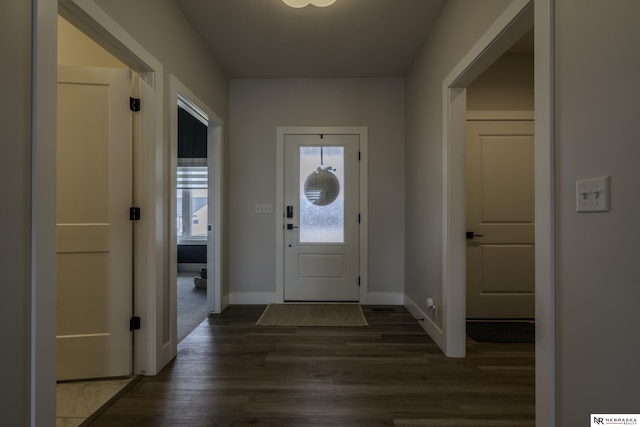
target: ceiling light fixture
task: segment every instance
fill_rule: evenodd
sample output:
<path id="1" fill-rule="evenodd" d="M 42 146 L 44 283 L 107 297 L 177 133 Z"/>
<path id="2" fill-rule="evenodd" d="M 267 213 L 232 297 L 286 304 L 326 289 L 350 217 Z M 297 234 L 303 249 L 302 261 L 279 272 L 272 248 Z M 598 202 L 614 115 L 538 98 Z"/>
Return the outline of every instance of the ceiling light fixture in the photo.
<path id="1" fill-rule="evenodd" d="M 337 0 L 282 0 L 284 3 L 293 8 L 303 8 L 309 5 L 312 5 L 318 7 L 326 7 L 332 5 Z"/>

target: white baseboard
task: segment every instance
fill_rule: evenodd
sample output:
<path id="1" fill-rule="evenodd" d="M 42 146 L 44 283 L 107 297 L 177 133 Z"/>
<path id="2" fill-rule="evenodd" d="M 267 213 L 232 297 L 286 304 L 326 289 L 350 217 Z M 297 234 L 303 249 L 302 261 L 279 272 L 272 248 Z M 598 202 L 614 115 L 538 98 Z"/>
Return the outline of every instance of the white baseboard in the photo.
<path id="1" fill-rule="evenodd" d="M 446 354 L 446 338 L 443 330 L 421 309 L 408 296 L 404 295 L 404 306 L 412 315 L 416 319 L 423 319 L 418 321 L 420 325 L 434 341 L 442 351 Z"/>
<path id="2" fill-rule="evenodd" d="M 242 304 L 259 304 L 282 303 L 282 298 L 279 298 L 276 292 L 271 293 L 267 292 L 232 292 L 223 298 L 222 305 L 224 307 L 231 304 L 235 305 Z M 368 293 L 366 305 L 404 305 L 405 296 L 401 293 L 395 293 L 375 292 L 373 293 Z"/>
<path id="3" fill-rule="evenodd" d="M 177 265 L 177 269 L 178 273 L 184 272 L 187 273 L 199 273 L 201 268 L 206 268 L 207 266 L 206 264 L 192 263 L 180 263 Z"/>
<path id="4" fill-rule="evenodd" d="M 367 294 L 367 298 L 366 305 L 403 305 L 404 301 L 404 295 L 401 293 L 371 292 Z"/>

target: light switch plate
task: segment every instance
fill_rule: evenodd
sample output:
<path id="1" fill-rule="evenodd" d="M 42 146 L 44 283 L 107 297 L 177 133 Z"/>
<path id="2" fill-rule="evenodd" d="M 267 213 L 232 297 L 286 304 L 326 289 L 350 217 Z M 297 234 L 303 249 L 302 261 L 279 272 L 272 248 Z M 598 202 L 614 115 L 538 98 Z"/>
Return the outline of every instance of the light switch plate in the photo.
<path id="1" fill-rule="evenodd" d="M 591 178 L 578 180 L 576 183 L 576 206 L 577 212 L 608 212 L 610 209 L 610 176 L 602 176 L 604 177 Z"/>
<path id="2" fill-rule="evenodd" d="M 255 206 L 255 213 L 258 214 L 271 214 L 273 210 L 272 204 L 268 203 L 257 203 Z"/>

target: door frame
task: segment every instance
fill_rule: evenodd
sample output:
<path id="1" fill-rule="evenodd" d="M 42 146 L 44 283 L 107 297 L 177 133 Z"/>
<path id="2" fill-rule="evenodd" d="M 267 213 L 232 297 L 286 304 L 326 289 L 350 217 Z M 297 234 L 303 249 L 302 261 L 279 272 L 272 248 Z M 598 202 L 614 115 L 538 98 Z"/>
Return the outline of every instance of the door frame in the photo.
<path id="1" fill-rule="evenodd" d="M 169 224 L 176 225 L 177 211 L 175 196 L 175 189 L 177 184 L 178 118 L 177 109 L 179 100 L 197 112 L 199 116 L 207 121 L 207 163 L 209 170 L 208 176 L 209 198 L 208 223 L 212 228 L 212 232 L 208 233 L 207 244 L 207 312 L 212 313 L 220 313 L 228 304 L 221 303 L 221 261 L 222 223 L 221 216 L 222 178 L 222 150 L 223 120 L 171 73 L 170 80 L 170 153 L 169 187 L 171 194 L 169 202 L 170 207 Z M 170 313 L 171 323 L 172 359 L 177 353 L 177 230 L 174 225 L 170 228 L 169 247 L 169 254 L 170 260 L 169 273 L 171 288 L 171 302 Z"/>
<path id="2" fill-rule="evenodd" d="M 154 375 L 171 360 L 163 332 L 163 318 L 169 314 L 164 312 L 163 297 L 163 259 L 167 237 L 159 233 L 165 220 L 163 209 L 165 202 L 163 158 L 163 65 L 150 54 L 92 0 L 58 0 L 58 13 L 116 57 L 138 75 L 137 96 L 142 99 L 142 110 L 134 116 L 134 139 L 136 143 L 134 166 L 134 204 L 142 208 L 142 220 L 134 226 L 134 315 L 141 317 L 141 329 L 134 333 L 134 345 L 133 374 Z M 45 68 L 37 71 L 46 74 L 55 75 L 56 71 Z M 57 40 L 57 33 L 50 36 Z"/>
<path id="3" fill-rule="evenodd" d="M 285 166 L 284 145 L 286 135 L 314 135 L 325 134 L 358 135 L 360 147 L 359 178 L 360 182 L 359 191 L 360 230 L 359 245 L 360 283 L 359 304 L 368 304 L 368 268 L 367 259 L 368 249 L 367 245 L 368 239 L 368 187 L 367 183 L 368 171 L 368 127 L 277 127 L 276 156 L 276 202 L 274 211 L 275 215 L 276 267 L 276 291 L 273 303 L 284 303 L 284 236 L 283 232 L 285 223 L 284 212 L 284 170 Z"/>
<path id="4" fill-rule="evenodd" d="M 515 0 L 503 13 L 443 81 L 443 160 L 443 199 L 442 226 L 443 230 L 442 253 L 442 288 L 443 292 L 442 311 L 442 330 L 427 317 L 425 324 L 426 329 L 443 350 L 448 357 L 464 357 L 466 353 L 466 264 L 466 158 L 465 154 L 466 138 L 466 88 L 512 45 L 533 27 L 533 6 L 531 0 Z"/>

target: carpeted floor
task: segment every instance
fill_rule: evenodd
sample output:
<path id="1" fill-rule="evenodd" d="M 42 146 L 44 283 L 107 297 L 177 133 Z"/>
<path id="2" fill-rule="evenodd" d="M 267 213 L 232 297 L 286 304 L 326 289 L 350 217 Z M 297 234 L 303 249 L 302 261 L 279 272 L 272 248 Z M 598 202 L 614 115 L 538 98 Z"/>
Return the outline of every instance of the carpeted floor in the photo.
<path id="1" fill-rule="evenodd" d="M 335 326 L 339 327 L 344 326 L 368 326 L 359 304 L 269 304 L 256 324 L 260 326 L 327 326 L 331 327 Z"/>
<path id="2" fill-rule="evenodd" d="M 177 296 L 177 315 L 178 313 L 177 337 L 178 343 L 182 340 L 207 318 L 206 289 L 197 289 L 194 285 L 194 277 L 199 274 L 195 272 L 178 272 Z"/>

